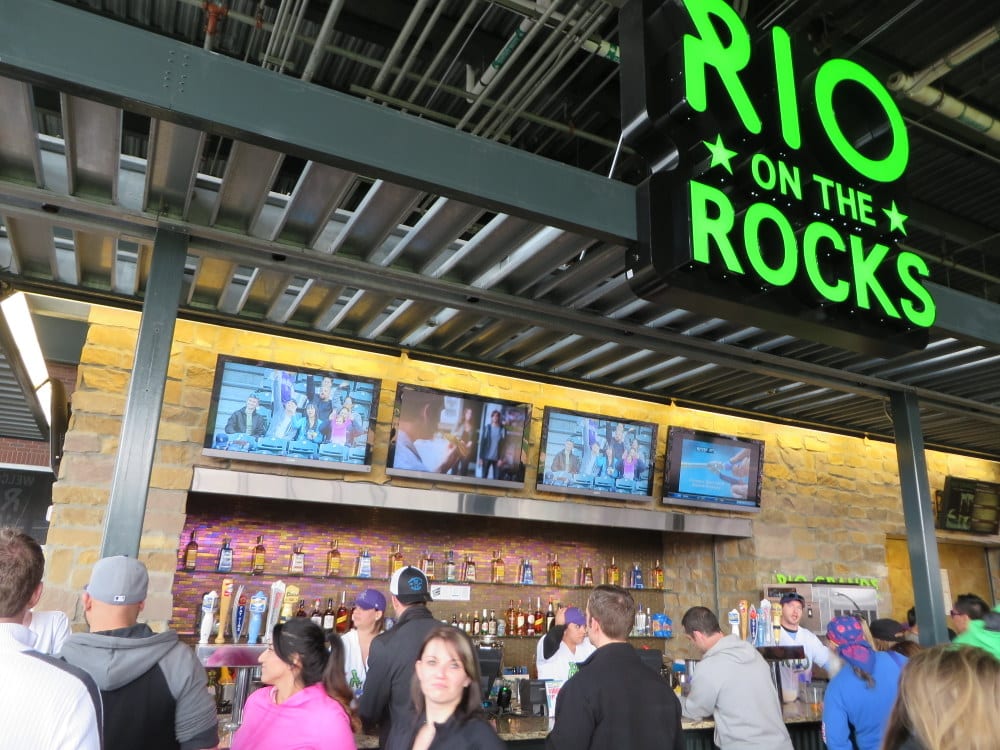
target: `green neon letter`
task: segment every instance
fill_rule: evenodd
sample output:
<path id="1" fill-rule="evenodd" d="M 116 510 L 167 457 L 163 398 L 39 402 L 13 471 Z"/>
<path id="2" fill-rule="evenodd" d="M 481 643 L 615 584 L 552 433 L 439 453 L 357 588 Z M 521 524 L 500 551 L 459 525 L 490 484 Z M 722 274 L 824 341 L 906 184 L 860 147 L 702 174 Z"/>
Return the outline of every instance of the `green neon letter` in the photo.
<path id="1" fill-rule="evenodd" d="M 835 304 L 846 300 L 850 292 L 850 283 L 840 278 L 832 286 L 823 278 L 818 255 L 820 240 L 827 240 L 831 249 L 841 252 L 846 252 L 846 247 L 841 236 L 833 227 L 821 222 L 812 222 L 807 226 L 803 236 L 803 261 L 808 276 L 814 288 L 826 299 Z"/>
<path id="2" fill-rule="evenodd" d="M 909 155 L 908 135 L 904 120 L 895 103 L 884 87 L 868 70 L 851 61 L 837 58 L 826 61 L 818 70 L 815 82 L 815 97 L 819 116 L 830 142 L 844 160 L 860 174 L 878 182 L 890 183 L 901 177 L 907 166 Z M 874 97 L 886 113 L 892 133 L 893 143 L 892 149 L 886 157 L 880 160 L 869 159 L 858 151 L 841 130 L 833 105 L 833 96 L 836 86 L 845 81 L 852 81 L 867 89 Z"/>
<path id="3" fill-rule="evenodd" d="M 800 149 L 801 138 L 798 114 L 798 105 L 793 66 L 790 37 L 782 27 L 774 26 L 772 30 L 772 39 L 774 54 L 779 113 L 781 122 L 781 131 L 784 142 L 792 149 Z"/>
<path id="4" fill-rule="evenodd" d="M 708 109 L 706 77 L 706 70 L 710 67 L 716 70 L 745 128 L 754 134 L 761 131 L 762 123 L 739 77 L 739 72 L 749 64 L 751 52 L 750 36 L 736 11 L 723 0 L 699 0 L 685 5 L 699 36 L 684 35 L 683 40 L 685 95 L 688 102 L 695 111 L 704 112 Z M 724 45 L 712 20 L 713 15 L 726 27 L 731 42 L 728 47 Z"/>
<path id="5" fill-rule="evenodd" d="M 869 290 L 876 297 L 884 312 L 889 316 L 897 319 L 901 317 L 875 276 L 879 266 L 888 254 L 889 248 L 885 245 L 877 243 L 872 247 L 870 253 L 866 255 L 862 243 L 862 238 L 855 235 L 850 235 L 850 246 L 855 279 L 856 300 L 859 307 L 865 309 L 871 309 L 869 298 Z"/>
<path id="6" fill-rule="evenodd" d="M 744 221 L 744 239 L 747 257 L 751 265 L 764 282 L 776 287 L 784 287 L 793 280 L 797 270 L 797 251 L 796 240 L 793 228 L 785 217 L 776 207 L 766 203 L 755 203 L 750 206 L 746 213 Z M 781 264 L 775 268 L 771 268 L 765 262 L 761 252 L 759 233 L 760 224 L 767 219 L 777 226 L 781 235 L 784 255 Z"/>
<path id="7" fill-rule="evenodd" d="M 933 325 L 936 317 L 936 304 L 927 289 L 923 287 L 918 278 L 930 278 L 929 268 L 923 258 L 911 252 L 901 252 L 897 258 L 897 270 L 902 284 L 916 299 L 917 305 L 913 301 L 905 298 L 900 300 L 900 306 L 906 319 L 915 325 L 926 328 Z"/>
<path id="8" fill-rule="evenodd" d="M 727 269 L 731 272 L 741 274 L 745 273 L 738 260 L 728 235 L 732 231 L 735 219 L 735 213 L 731 202 L 724 192 L 716 188 L 691 180 L 690 185 L 691 211 L 691 244 L 693 261 L 705 264 L 710 264 L 710 238 L 713 240 L 721 255 Z M 710 203 L 715 207 L 709 216 L 708 207 Z"/>

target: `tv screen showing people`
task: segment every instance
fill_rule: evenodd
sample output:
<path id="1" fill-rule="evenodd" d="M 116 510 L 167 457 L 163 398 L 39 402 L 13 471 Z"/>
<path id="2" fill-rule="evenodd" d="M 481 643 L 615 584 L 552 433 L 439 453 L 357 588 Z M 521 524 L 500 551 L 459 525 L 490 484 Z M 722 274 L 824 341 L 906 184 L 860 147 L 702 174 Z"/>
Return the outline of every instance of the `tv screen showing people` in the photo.
<path id="1" fill-rule="evenodd" d="M 387 462 L 387 474 L 475 484 L 518 487 L 524 484 L 525 440 L 532 405 L 501 400 L 487 396 L 465 394 L 405 384 L 398 387 Z"/>
<path id="2" fill-rule="evenodd" d="M 653 463 L 655 458 L 657 427 L 654 423 L 618 419 L 546 407 L 543 418 L 542 449 L 539 455 L 537 489 L 598 497 L 648 501 L 652 499 Z"/>
<path id="3" fill-rule="evenodd" d="M 370 471 L 372 438 L 375 423 L 380 385 L 380 380 L 336 372 L 220 355 L 218 359 L 203 453 L 214 457 L 274 463 L 291 463 L 358 471 Z"/>
<path id="4" fill-rule="evenodd" d="M 760 507 L 764 443 L 760 440 L 725 435 L 679 427 L 670 427 L 668 432 L 663 494 L 665 503 L 703 507 L 727 507 L 742 510 L 756 510 Z"/>

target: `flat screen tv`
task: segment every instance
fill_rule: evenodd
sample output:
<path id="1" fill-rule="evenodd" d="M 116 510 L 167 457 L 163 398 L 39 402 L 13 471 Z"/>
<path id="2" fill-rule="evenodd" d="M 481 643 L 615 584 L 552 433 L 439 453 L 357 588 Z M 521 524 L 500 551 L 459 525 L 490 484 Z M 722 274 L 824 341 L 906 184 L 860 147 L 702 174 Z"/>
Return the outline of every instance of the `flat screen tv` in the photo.
<path id="1" fill-rule="evenodd" d="M 490 396 L 472 395 L 401 383 L 397 390 L 386 470 L 387 475 L 492 486 L 518 488 L 524 485 L 525 443 L 531 412 L 530 404 L 502 400 Z"/>
<path id="2" fill-rule="evenodd" d="M 548 407 L 544 413 L 536 486 L 540 490 L 604 498 L 651 502 L 657 431 L 655 423 L 617 419 Z"/>
<path id="3" fill-rule="evenodd" d="M 764 444 L 761 440 L 731 436 L 679 427 L 671 426 L 668 430 L 663 493 L 664 504 L 757 512 L 760 507 Z"/>
<path id="4" fill-rule="evenodd" d="M 292 365 L 220 355 L 218 359 L 203 450 L 204 455 L 228 459 L 366 472 L 371 470 L 371 451 L 381 380 L 326 370 L 318 370 Z"/>

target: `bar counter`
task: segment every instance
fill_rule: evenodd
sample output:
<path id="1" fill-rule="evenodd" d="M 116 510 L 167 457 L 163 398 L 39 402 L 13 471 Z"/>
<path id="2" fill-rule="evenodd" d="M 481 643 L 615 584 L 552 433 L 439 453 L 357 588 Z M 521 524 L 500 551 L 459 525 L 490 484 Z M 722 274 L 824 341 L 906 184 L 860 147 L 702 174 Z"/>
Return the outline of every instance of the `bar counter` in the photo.
<path id="1" fill-rule="evenodd" d="M 499 737 L 510 747 L 520 750 L 531 750 L 544 748 L 544 743 L 552 725 L 550 718 L 506 715 L 496 718 L 496 726 Z M 784 721 L 788 727 L 796 750 L 822 750 L 823 746 L 818 725 L 822 718 L 822 711 L 797 701 L 782 706 Z M 713 741 L 714 720 L 699 721 L 683 719 L 682 724 L 685 736 L 687 750 L 710 750 L 715 747 Z M 378 737 L 359 733 L 355 738 L 358 750 L 375 749 L 379 747 Z M 231 738 L 225 734 L 222 738 L 221 748 L 229 748 Z"/>

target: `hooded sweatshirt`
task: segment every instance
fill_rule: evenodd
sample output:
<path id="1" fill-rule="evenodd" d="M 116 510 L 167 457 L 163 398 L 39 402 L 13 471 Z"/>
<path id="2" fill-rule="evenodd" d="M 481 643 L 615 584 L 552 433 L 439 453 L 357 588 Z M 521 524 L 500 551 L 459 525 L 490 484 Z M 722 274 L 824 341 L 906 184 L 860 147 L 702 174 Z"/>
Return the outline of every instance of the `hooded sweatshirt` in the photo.
<path id="1" fill-rule="evenodd" d="M 68 638 L 62 649 L 62 658 L 90 674 L 101 692 L 104 704 L 105 726 L 105 747 L 110 748 L 143 748 L 147 750 L 200 750 L 217 747 L 219 741 L 214 699 L 208 693 L 205 669 L 189 647 L 180 642 L 175 632 L 154 633 L 145 623 L 129 627 L 94 633 L 75 633 Z"/>
<path id="2" fill-rule="evenodd" d="M 782 717 L 780 702 L 767 664 L 753 646 L 735 636 L 726 635 L 705 653 L 693 674 L 690 693 L 682 702 L 683 716 L 699 721 L 712 715 L 715 721 L 714 743 L 722 750 L 792 750 L 792 744 Z"/>

